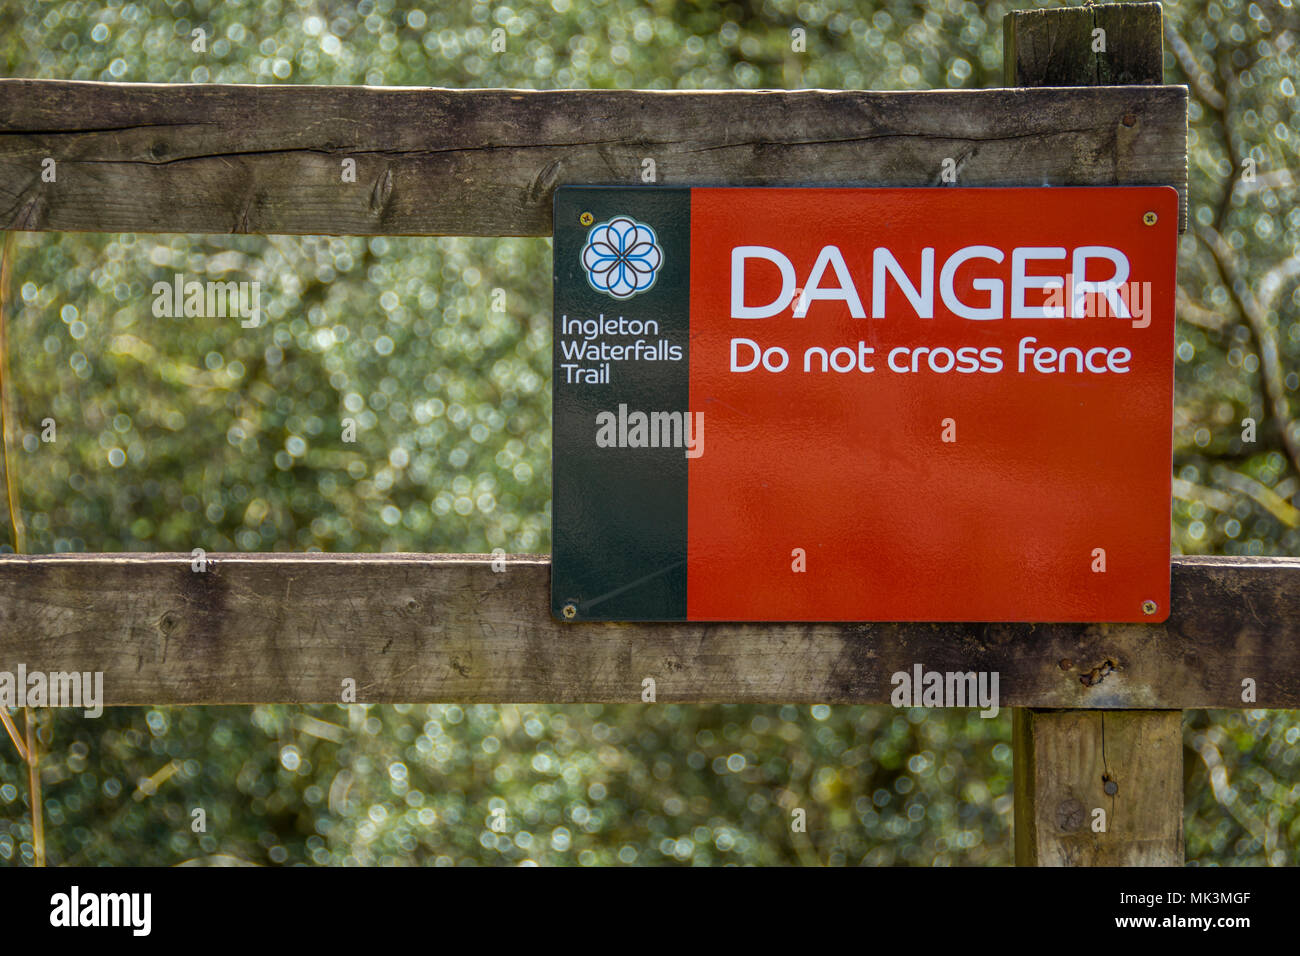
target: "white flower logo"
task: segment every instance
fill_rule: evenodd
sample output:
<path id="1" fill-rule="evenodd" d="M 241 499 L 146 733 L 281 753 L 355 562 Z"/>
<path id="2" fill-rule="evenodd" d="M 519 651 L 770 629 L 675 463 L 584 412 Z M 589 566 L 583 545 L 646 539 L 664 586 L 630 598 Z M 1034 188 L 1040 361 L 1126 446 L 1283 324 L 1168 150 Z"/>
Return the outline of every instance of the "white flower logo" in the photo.
<path id="1" fill-rule="evenodd" d="M 663 258 L 654 230 L 649 226 L 623 216 L 618 216 L 592 227 L 582 252 L 581 260 L 592 288 L 618 299 L 627 299 L 652 287 Z"/>

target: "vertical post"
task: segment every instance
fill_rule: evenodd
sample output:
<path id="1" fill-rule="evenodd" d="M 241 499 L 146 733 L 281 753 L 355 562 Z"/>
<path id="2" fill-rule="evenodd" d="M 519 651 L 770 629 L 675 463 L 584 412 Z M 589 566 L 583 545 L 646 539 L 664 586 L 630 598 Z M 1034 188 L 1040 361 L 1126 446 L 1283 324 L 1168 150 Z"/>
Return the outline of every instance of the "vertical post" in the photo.
<path id="1" fill-rule="evenodd" d="M 1102 865 L 1184 865 L 1181 711 L 1065 711 L 1017 709 L 1013 714 L 1015 862 L 1019 865 L 1097 866 Z M 1054 9 L 1014 11 L 1004 17 L 1004 75 L 1006 86 L 1069 86 L 1161 84 L 1162 80 L 1162 25 L 1160 3 L 1128 3 Z"/>
<path id="2" fill-rule="evenodd" d="M 1018 865 L 1095 866 L 1179 866 L 1183 864 L 1183 784 L 1181 711 L 1066 711 L 1019 708 L 1013 712 L 1015 857 Z"/>
<path id="3" fill-rule="evenodd" d="M 1059 86 L 1160 85 L 1163 81 L 1162 13 L 1158 2 L 1091 5 L 1067 8 L 1012 11 L 1004 16 L 1004 85 L 1030 87 Z"/>

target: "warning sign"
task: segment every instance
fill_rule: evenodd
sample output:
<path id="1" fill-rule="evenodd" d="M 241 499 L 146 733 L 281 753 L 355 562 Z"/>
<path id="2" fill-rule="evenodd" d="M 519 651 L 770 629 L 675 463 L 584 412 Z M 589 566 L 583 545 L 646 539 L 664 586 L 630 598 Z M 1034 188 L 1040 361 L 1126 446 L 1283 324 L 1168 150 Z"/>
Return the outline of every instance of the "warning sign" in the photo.
<path id="1" fill-rule="evenodd" d="M 562 187 L 556 191 L 554 228 L 553 613 L 564 620 L 1161 621 L 1168 617 L 1174 305 L 1178 195 L 1165 187 L 960 189 Z"/>

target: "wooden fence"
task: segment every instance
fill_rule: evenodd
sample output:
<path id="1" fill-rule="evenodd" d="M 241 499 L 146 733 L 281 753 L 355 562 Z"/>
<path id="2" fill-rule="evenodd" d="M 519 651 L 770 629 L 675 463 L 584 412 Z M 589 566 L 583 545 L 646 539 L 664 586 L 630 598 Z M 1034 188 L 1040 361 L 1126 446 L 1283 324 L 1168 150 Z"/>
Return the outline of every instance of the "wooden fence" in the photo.
<path id="1" fill-rule="evenodd" d="M 644 678 L 654 677 L 659 701 L 889 703 L 889 675 L 898 670 L 998 671 L 1002 705 L 1014 707 L 1016 860 L 1029 864 L 1182 863 L 1182 708 L 1300 706 L 1300 558 L 1174 558 L 1172 616 L 1162 625 L 858 624 L 562 624 L 550 618 L 546 556 L 418 555 L 209 555 L 205 571 L 194 571 L 190 554 L 74 555 L 0 557 L 0 669 L 103 671 L 106 702 L 113 705 L 340 701 L 344 680 L 355 681 L 357 701 L 640 701 Z M 11 230 L 138 232 L 535 236 L 549 234 L 554 185 L 635 183 L 644 156 L 654 157 L 661 184 L 940 186 L 943 159 L 954 159 L 961 185 L 1174 185 L 1186 196 L 1186 88 L 1161 85 L 1160 5 L 1142 3 L 1012 13 L 1005 19 L 1007 89 L 881 93 L 850 91 L 746 92 L 532 91 L 122 84 L 0 79 L 0 227 Z M 1106 832 L 1091 830 L 1091 808 L 1108 811 Z M 358 182 L 341 182 L 340 166 L 354 159 Z M 40 177 L 46 158 L 58 164 L 55 184 Z M 1095 30 L 1105 30 L 1106 50 L 1095 53 Z"/>

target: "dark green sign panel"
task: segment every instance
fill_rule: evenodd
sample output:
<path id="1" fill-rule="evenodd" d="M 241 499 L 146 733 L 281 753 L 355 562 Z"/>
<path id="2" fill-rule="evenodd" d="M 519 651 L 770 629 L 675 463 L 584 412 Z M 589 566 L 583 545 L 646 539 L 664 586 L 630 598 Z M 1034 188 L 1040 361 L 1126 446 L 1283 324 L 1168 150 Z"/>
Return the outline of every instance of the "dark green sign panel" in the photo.
<path id="1" fill-rule="evenodd" d="M 554 206 L 553 527 L 552 604 L 556 618 L 571 620 L 686 619 L 687 460 L 682 447 L 628 447 L 628 415 L 658 411 L 685 415 L 688 409 L 690 192 L 687 188 L 558 187 Z"/>

